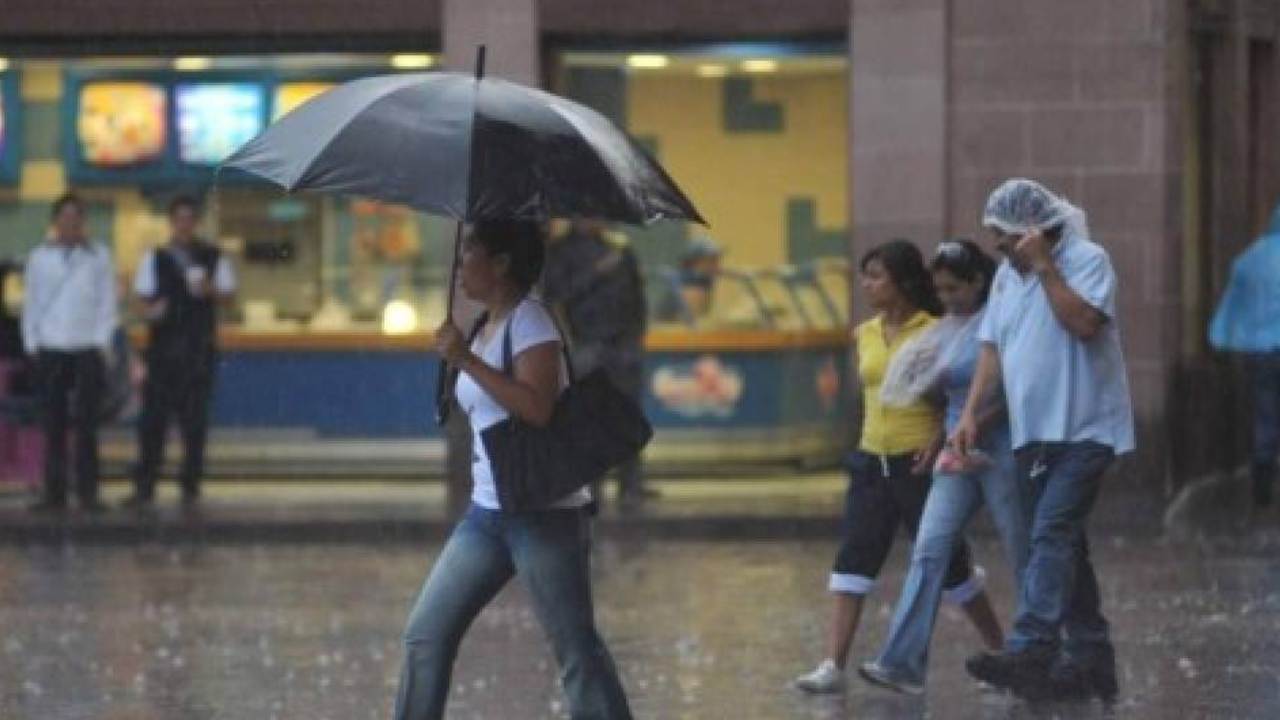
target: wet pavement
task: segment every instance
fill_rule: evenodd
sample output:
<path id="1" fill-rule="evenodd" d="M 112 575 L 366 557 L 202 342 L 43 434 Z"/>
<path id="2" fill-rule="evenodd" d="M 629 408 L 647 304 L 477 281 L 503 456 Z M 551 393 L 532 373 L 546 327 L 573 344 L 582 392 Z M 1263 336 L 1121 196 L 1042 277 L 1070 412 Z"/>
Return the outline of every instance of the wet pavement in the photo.
<path id="1" fill-rule="evenodd" d="M 444 537 L 452 523 L 443 484 L 420 481 L 386 482 L 363 480 L 318 482 L 257 480 L 207 483 L 197 513 L 181 512 L 176 491 L 169 483 L 162 486 L 154 512 L 143 514 L 117 509 L 102 515 L 88 516 L 73 510 L 59 517 L 32 515 L 24 508 L 35 496 L 9 487 L 0 493 L 0 543 L 159 543 L 350 542 L 356 543 L 423 542 Z M 650 484 L 661 489 L 661 500 L 626 509 L 611 500 L 612 488 L 600 516 L 600 525 L 616 536 L 707 538 L 715 539 L 826 538 L 835 534 L 846 480 L 841 473 L 811 473 L 738 480 L 689 478 Z M 101 493 L 108 504 L 115 507 L 130 493 L 129 483 L 108 482 Z"/>
<path id="2" fill-rule="evenodd" d="M 1110 715 L 1095 706 L 1033 707 L 979 691 L 966 677 L 960 664 L 977 646 L 976 634 L 949 609 L 939 627 L 927 697 L 907 700 L 855 682 L 845 698 L 804 698 L 786 687 L 790 678 L 819 659 L 826 618 L 825 575 L 833 548 L 831 540 L 677 540 L 608 531 L 604 522 L 594 557 L 599 621 L 622 670 L 638 718 L 720 719 L 951 718 L 970 719 L 1111 717 L 1147 720 L 1280 717 L 1280 547 L 1274 530 L 1178 544 L 1152 533 L 1108 530 L 1096 534 L 1094 548 L 1119 653 L 1123 699 Z M 400 626 L 439 546 L 438 539 L 389 543 L 37 543 L 0 545 L 0 718 L 7 720 L 156 720 L 356 719 L 389 717 L 398 664 Z M 462 648 L 449 717 L 503 719 L 567 717 L 548 649 L 520 588 L 513 585 L 478 619 Z M 892 560 L 853 653 L 857 661 L 872 655 L 889 622 L 888 597 L 901 583 L 902 550 Z M 993 540 L 982 535 L 975 546 L 991 573 L 991 591 L 1002 613 L 1010 608 L 1009 582 Z"/>
<path id="3" fill-rule="evenodd" d="M 163 483 L 154 513 L 141 514 L 119 510 L 92 517 L 73 511 L 55 518 L 29 514 L 24 508 L 35 496 L 14 487 L 0 487 L 0 543 L 161 544 L 204 542 L 245 544 L 284 542 L 368 543 L 427 542 L 444 538 L 452 523 L 443 484 L 421 481 L 390 482 L 363 480 L 313 482 L 256 480 L 206 482 L 198 513 L 182 513 L 173 484 Z M 630 508 L 617 506 L 610 494 L 599 517 L 599 528 L 611 537 L 711 540 L 829 539 L 838 532 L 846 479 L 840 471 L 757 476 L 749 479 L 689 478 L 649 483 L 661 491 L 661 499 Z M 1094 517 L 1094 525 L 1131 534 L 1161 533 L 1163 499 L 1133 484 L 1112 483 Z M 132 489 L 127 482 L 106 482 L 102 495 L 109 505 L 116 506 Z"/>

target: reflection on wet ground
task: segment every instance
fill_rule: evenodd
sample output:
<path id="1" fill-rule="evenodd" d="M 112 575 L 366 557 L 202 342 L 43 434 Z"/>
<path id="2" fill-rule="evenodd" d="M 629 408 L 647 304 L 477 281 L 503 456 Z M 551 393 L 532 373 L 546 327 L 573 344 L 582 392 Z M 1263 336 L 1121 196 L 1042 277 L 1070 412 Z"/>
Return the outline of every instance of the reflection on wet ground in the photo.
<path id="1" fill-rule="evenodd" d="M 260 546 L 2 547 L 0 556 L 0 716 L 8 720 L 142 720 L 359 719 L 388 717 L 399 658 L 400 626 L 439 545 L 272 545 Z M 1065 718 L 1106 716 L 1099 707 L 1031 707 L 979 691 L 966 677 L 960 664 L 977 646 L 976 634 L 950 609 L 940 625 L 927 698 L 906 700 L 855 682 L 847 698 L 803 698 L 787 688 L 788 679 L 818 660 L 826 617 L 825 574 L 833 546 L 824 542 L 674 542 L 604 539 L 595 555 L 600 623 L 621 666 L 639 718 L 715 719 Z M 1143 719 L 1270 718 L 1280 714 L 1280 560 L 1245 541 L 1178 547 L 1154 537 L 1095 537 L 1095 549 L 1120 655 L 1123 699 L 1113 717 Z M 478 621 L 467 639 L 457 669 L 450 718 L 554 718 L 567 716 L 550 655 L 520 588 L 512 586 Z M 885 600 L 900 584 L 903 557 L 895 557 L 854 651 L 855 660 L 868 657 L 884 634 L 890 609 Z M 977 544 L 1000 609 L 1010 608 L 1009 583 L 996 545 L 981 538 Z"/>

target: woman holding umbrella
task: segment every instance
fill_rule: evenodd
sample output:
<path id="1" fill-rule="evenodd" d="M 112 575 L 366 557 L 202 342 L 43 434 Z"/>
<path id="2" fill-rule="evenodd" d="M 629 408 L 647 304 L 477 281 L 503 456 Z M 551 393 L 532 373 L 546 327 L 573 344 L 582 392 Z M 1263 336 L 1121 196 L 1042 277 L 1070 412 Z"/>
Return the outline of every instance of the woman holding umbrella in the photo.
<path id="1" fill-rule="evenodd" d="M 505 512 L 499 505 L 494 477 L 479 433 L 510 415 L 537 427 L 549 423 L 557 396 L 567 383 L 561 337 L 547 308 L 529 296 L 543 266 L 544 248 L 539 225 L 525 221 L 483 221 L 475 225 L 462 248 L 459 275 L 464 294 L 486 307 L 483 323 L 471 342 L 449 321 L 437 332 L 436 348 L 444 360 L 460 372 L 455 395 L 475 432 L 472 503 L 449 539 L 426 580 L 405 630 L 405 652 L 395 711 L 396 720 L 425 720 L 443 717 L 454 662 L 461 640 L 472 621 L 514 575 L 526 585 L 537 616 L 552 643 L 573 719 L 625 720 L 632 717 L 616 667 L 594 624 L 589 568 L 589 493 L 580 490 L 559 500 L 543 511 L 516 514 Z M 504 338 L 510 337 L 512 368 L 503 372 Z"/>
<path id="2" fill-rule="evenodd" d="M 474 223 L 472 234 L 454 255 L 463 291 L 487 308 L 487 321 L 471 343 L 449 322 L 437 333 L 437 348 L 446 363 L 460 372 L 455 395 L 476 432 L 472 504 L 433 567 L 409 620 L 395 717 L 405 720 L 442 717 L 456 651 L 470 622 L 514 575 L 528 586 L 538 615 L 553 644 L 573 717 L 627 720 L 631 715 L 616 669 L 595 629 L 588 569 L 588 495 L 577 491 L 536 512 L 518 514 L 502 510 L 480 432 L 512 416 L 532 426 L 545 426 L 567 378 L 560 337 L 547 310 L 528 295 L 543 267 L 543 246 L 538 221 L 577 217 L 641 224 L 662 220 L 704 220 L 667 174 L 638 144 L 597 112 L 564 98 L 484 75 L 484 47 L 480 47 L 475 76 L 443 72 L 378 76 L 355 80 L 324 93 L 286 115 L 228 159 L 223 167 L 261 177 L 292 191 L 312 190 L 360 196 L 401 204 L 459 221 L 456 242 L 461 239 L 463 222 Z M 437 407 L 445 407 L 450 384 L 441 382 Z M 504 364 L 505 339 L 510 337 L 512 363 Z"/>

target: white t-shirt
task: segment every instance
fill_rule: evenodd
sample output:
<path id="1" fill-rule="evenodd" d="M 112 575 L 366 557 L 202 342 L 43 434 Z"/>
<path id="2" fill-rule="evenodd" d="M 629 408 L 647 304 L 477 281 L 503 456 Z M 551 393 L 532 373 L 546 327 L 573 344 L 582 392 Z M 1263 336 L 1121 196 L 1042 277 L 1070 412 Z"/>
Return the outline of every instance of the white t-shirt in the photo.
<path id="1" fill-rule="evenodd" d="M 473 433 L 472 468 L 473 485 L 472 502 L 481 507 L 495 510 L 500 508 L 496 486 L 481 435 L 484 430 L 508 417 L 508 412 L 465 372 L 460 374 L 456 389 L 456 397 L 462 409 L 469 417 Z M 508 322 L 511 328 L 512 356 L 513 361 L 527 349 L 550 342 L 561 343 L 561 337 L 553 320 L 545 307 L 535 300 L 525 298 L 487 340 L 480 334 L 473 343 L 471 349 L 483 362 L 496 369 L 502 370 L 504 336 Z M 553 507 L 562 508 L 580 507 L 590 502 L 589 492 L 584 488 L 553 503 Z M 561 390 L 568 385 L 567 372 L 562 359 L 560 374 Z"/>

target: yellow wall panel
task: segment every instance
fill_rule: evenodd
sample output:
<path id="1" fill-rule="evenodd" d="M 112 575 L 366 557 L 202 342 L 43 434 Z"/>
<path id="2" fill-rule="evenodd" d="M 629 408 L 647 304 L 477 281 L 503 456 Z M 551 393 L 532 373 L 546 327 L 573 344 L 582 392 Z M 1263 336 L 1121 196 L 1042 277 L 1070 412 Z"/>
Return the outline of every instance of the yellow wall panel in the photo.
<path id="1" fill-rule="evenodd" d="M 23 101 L 40 102 L 48 102 L 61 100 L 63 91 L 62 68 L 58 63 L 26 63 L 23 67 L 21 93 Z"/>
<path id="2" fill-rule="evenodd" d="M 816 199 L 819 223 L 825 228 L 847 226 L 847 82 L 845 73 L 829 72 L 756 78 L 754 90 L 755 101 L 782 103 L 785 127 L 781 133 L 731 133 L 724 130 L 722 84 L 716 80 L 665 74 L 633 75 L 628 84 L 628 128 L 634 135 L 657 137 L 662 162 L 694 200 L 711 225 L 709 234 L 729 248 L 728 262 L 738 265 L 773 265 L 787 261 L 786 202 L 793 197 L 810 197 Z"/>
<path id="3" fill-rule="evenodd" d="M 67 182 L 62 162 L 58 160 L 31 160 L 23 163 L 22 167 L 19 196 L 22 200 L 33 201 L 41 201 L 54 200 L 66 190 Z"/>

